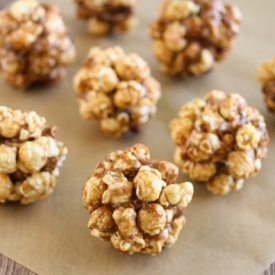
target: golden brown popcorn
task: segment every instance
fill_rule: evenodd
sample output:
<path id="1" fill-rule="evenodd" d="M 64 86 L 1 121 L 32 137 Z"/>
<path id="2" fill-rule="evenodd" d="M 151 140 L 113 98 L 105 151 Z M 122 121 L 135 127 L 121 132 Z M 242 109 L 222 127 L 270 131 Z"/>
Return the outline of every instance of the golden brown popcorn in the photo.
<path id="1" fill-rule="evenodd" d="M 115 32 L 126 32 L 134 28 L 137 24 L 137 20 L 134 14 L 134 9 L 136 4 L 136 0 L 75 0 L 77 7 L 77 14 L 79 18 L 83 19 L 88 21 L 88 30 L 92 35 L 97 36 L 109 34 Z"/>
<path id="2" fill-rule="evenodd" d="M 128 131 L 137 132 L 140 124 L 145 124 L 155 115 L 157 103 L 161 95 L 160 85 L 151 75 L 149 66 L 143 59 L 136 54 L 125 54 L 122 48 L 118 47 L 102 48 L 95 47 L 90 50 L 82 68 L 78 71 L 73 80 L 73 84 L 77 94 L 80 106 L 80 113 L 83 118 L 91 120 L 95 119 L 100 121 L 100 127 L 103 132 L 109 136 L 118 137 L 123 133 Z"/>
<path id="3" fill-rule="evenodd" d="M 262 91 L 264 95 L 264 100 L 266 104 L 268 109 L 272 112 L 275 112 L 275 57 L 270 60 L 259 65 L 259 66 L 257 70 L 257 77 L 260 82 L 262 86 Z"/>
<path id="4" fill-rule="evenodd" d="M 47 126 L 45 118 L 39 116 L 34 112 L 23 112 L 19 110 L 14 110 L 0 105 L 0 203 L 4 203 L 8 201 L 19 201 L 23 204 L 27 204 L 51 194 L 56 184 L 56 179 L 59 174 L 59 168 L 66 158 L 67 153 L 67 149 L 63 144 L 55 138 L 56 127 L 51 127 Z"/>
<path id="5" fill-rule="evenodd" d="M 115 248 L 123 252 L 130 254 L 137 252 L 154 255 L 159 254 L 164 246 L 173 245 L 176 241 L 179 233 L 185 223 L 185 219 L 183 215 L 184 210 L 191 201 L 193 194 L 193 186 L 191 182 L 176 183 L 176 179 L 178 175 L 178 168 L 172 163 L 166 161 L 150 160 L 150 154 L 148 148 L 141 144 L 136 144 L 129 148 L 110 153 L 102 160 L 98 164 L 93 173 L 86 183 L 83 192 L 83 203 L 90 213 L 90 219 L 88 223 L 92 235 L 104 240 L 110 241 Z M 4 194 L 9 187 L 7 182 L 7 188 L 2 191 Z"/>
<path id="6" fill-rule="evenodd" d="M 226 94 L 220 91 L 212 90 L 206 94 L 203 98 L 198 98 L 183 105 L 179 112 L 179 117 L 174 119 L 170 123 L 171 137 L 176 146 L 174 156 L 174 160 L 184 174 L 186 174 L 192 179 L 206 182 L 208 190 L 218 195 L 222 195 L 241 189 L 245 179 L 255 175 L 261 170 L 261 160 L 266 156 L 269 139 L 264 118 L 255 107 L 251 107 L 246 103 L 245 99 L 238 94 Z M 180 197 L 181 192 L 180 185 L 174 187 L 172 184 L 164 188 L 163 195 L 160 200 L 164 202 L 175 201 L 175 198 L 171 198 L 170 191 L 172 188 L 177 188 L 177 199 L 179 203 L 184 205 L 186 198 L 185 196 L 183 201 Z"/>
<path id="7" fill-rule="evenodd" d="M 216 63 L 222 60 L 230 49 L 239 31 L 239 27 L 241 19 L 241 14 L 238 7 L 223 3 L 219 0 L 162 0 L 159 9 L 157 20 L 150 25 L 149 30 L 153 43 L 153 51 L 160 64 L 161 71 L 167 74 L 174 75 L 183 75 L 181 76 L 193 75 L 197 76 L 207 72 L 213 69 Z"/>
<path id="8" fill-rule="evenodd" d="M 21 88 L 26 88 L 34 83 L 49 83 L 58 81 L 64 77 L 66 72 L 66 67 L 75 59 L 75 48 L 70 37 L 63 21 L 59 10 L 56 6 L 48 4 L 41 4 L 34 0 L 18 0 L 13 3 L 9 9 L 0 11 L 0 72 L 3 78 L 15 86 Z"/>

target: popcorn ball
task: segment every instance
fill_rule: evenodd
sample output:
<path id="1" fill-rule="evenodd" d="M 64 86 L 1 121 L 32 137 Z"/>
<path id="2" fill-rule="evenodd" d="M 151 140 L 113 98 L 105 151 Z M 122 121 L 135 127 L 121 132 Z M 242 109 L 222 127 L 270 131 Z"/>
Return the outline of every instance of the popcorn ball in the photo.
<path id="1" fill-rule="evenodd" d="M 91 120 L 95 119 L 100 121 L 101 130 L 108 135 L 118 137 L 123 133 L 130 130 L 136 132 L 140 124 L 144 124 L 148 122 L 150 118 L 154 116 L 156 112 L 156 105 L 161 95 L 160 85 L 151 75 L 149 66 L 144 60 L 135 53 L 127 54 L 119 47 L 101 48 L 95 47 L 91 48 L 83 66 L 74 77 L 74 87 L 77 93 L 80 105 L 80 113 L 83 118 Z"/>
<path id="2" fill-rule="evenodd" d="M 222 60 L 232 46 L 233 42 L 239 31 L 239 26 L 241 19 L 241 14 L 238 8 L 229 4 L 225 4 L 218 0 L 163 0 L 160 6 L 157 20 L 150 25 L 149 30 L 153 43 L 153 51 L 160 64 L 160 68 L 163 73 L 174 75 L 183 75 L 181 76 L 193 75 L 197 76 L 212 70 L 216 63 Z"/>
<path id="3" fill-rule="evenodd" d="M 262 85 L 262 90 L 264 95 L 264 99 L 267 106 L 270 111 L 275 112 L 275 57 L 269 61 L 265 62 L 261 64 L 260 65 L 257 70 L 257 77 L 260 82 Z"/>
<path id="4" fill-rule="evenodd" d="M 86 182 L 83 192 L 83 200 L 84 206 L 90 211 L 90 219 L 88 223 L 92 235 L 106 241 L 110 241 L 115 248 L 125 253 L 131 254 L 138 252 L 154 255 L 159 254 L 164 246 L 169 246 L 175 243 L 178 237 L 180 231 L 186 222 L 183 213 L 186 206 L 190 203 L 193 193 L 193 186 L 190 182 L 176 183 L 178 172 L 178 168 L 172 163 L 165 161 L 150 160 L 150 154 L 148 148 L 141 144 L 136 144 L 127 149 L 112 152 L 99 162 L 90 178 Z"/>
<path id="5" fill-rule="evenodd" d="M 134 9 L 136 4 L 136 0 L 74 0 L 77 4 L 77 13 L 78 17 L 83 19 L 88 20 L 88 31 L 93 35 L 97 36 L 101 35 L 105 35 L 114 32 L 126 32 L 134 28 L 137 24 L 137 20 L 134 15 Z"/>
<path id="6" fill-rule="evenodd" d="M 202 98 L 197 98 L 181 107 L 178 118 L 174 119 L 170 123 L 171 137 L 176 145 L 174 156 L 174 160 L 184 174 L 186 174 L 192 179 L 206 182 L 208 190 L 212 191 L 215 195 L 224 195 L 232 191 L 240 190 L 243 186 L 244 180 L 257 174 L 261 168 L 261 160 L 266 156 L 269 139 L 264 118 L 255 107 L 249 106 L 243 97 L 238 94 L 226 94 L 220 91 L 213 90 L 209 92 Z"/>
<path id="7" fill-rule="evenodd" d="M 56 184 L 56 179 L 59 174 L 59 169 L 66 157 L 67 153 L 67 149 L 62 142 L 55 140 L 56 127 L 47 127 L 45 118 L 39 116 L 34 112 L 23 112 L 19 110 L 14 110 L 0 105 L 0 203 L 4 203 L 7 201 L 19 201 L 23 204 L 27 204 L 51 194 Z"/>
<path id="8" fill-rule="evenodd" d="M 61 16 L 59 10 L 56 6 L 48 4 L 40 4 L 35 0 L 18 0 L 11 5 L 10 9 L 6 10 L 0 11 L 0 72 L 3 78 L 15 86 L 21 88 L 26 88 L 34 83 L 49 83 L 58 81 L 64 77 L 67 65 L 73 61 L 75 56 L 75 49 Z"/>

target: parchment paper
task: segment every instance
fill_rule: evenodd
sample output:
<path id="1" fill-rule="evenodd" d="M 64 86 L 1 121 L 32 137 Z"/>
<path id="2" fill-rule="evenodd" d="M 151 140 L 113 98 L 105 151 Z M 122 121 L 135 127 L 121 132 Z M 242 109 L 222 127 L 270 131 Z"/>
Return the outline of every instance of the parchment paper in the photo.
<path id="1" fill-rule="evenodd" d="M 61 174 L 54 192 L 51 196 L 28 206 L 13 204 L 0 205 L 0 252 L 38 273 L 43 275 L 98 274 L 182 274 L 195 275 L 199 274 L 248 275 L 261 273 L 269 263 L 275 260 L 275 179 L 274 175 L 275 161 L 275 117 L 267 111 L 263 102 L 259 84 L 255 77 L 255 68 L 262 61 L 271 58 L 275 53 L 275 0 L 241 0 L 235 1 L 242 11 L 244 19 L 241 28 L 241 33 L 232 51 L 224 62 L 217 66 L 216 70 L 200 78 L 191 78 L 186 80 L 169 78 L 158 71 L 157 63 L 152 54 L 150 40 L 146 30 L 147 26 L 156 16 L 156 8 L 160 1 L 139 0 L 137 6 L 137 13 L 141 22 L 138 28 L 129 34 L 98 39 L 91 38 L 86 32 L 85 23 L 75 18 L 75 7 L 72 1 L 60 0 L 50 1 L 61 5 L 65 20 L 70 27 L 77 47 L 77 60 L 69 69 L 67 79 L 51 87 L 37 88 L 27 92 L 18 91 L 0 79 L 0 105 L 27 110 L 34 110 L 47 118 L 48 123 L 57 125 L 59 129 L 57 137 L 69 147 L 68 158 L 61 170 Z M 157 256 L 137 255 L 130 256 L 119 253 L 108 243 L 91 236 L 87 227 L 89 214 L 82 206 L 81 192 L 87 178 L 92 172 L 96 163 L 111 151 L 128 147 L 137 142 L 143 143 L 149 147 L 153 158 L 172 161 L 172 157 L 174 148 L 167 125 L 172 118 L 176 117 L 180 105 L 214 88 L 223 90 L 228 93 L 237 92 L 244 96 L 250 104 L 258 107 L 266 119 L 271 140 L 268 156 L 264 161 L 262 171 L 254 178 L 247 180 L 243 189 L 239 192 L 230 194 L 224 197 L 217 197 L 208 192 L 204 184 L 194 182 L 195 194 L 192 202 L 186 211 L 187 224 L 182 230 L 177 243 Z M 122 45 L 126 52 L 137 52 L 151 65 L 153 75 L 162 83 L 163 95 L 158 105 L 158 112 L 153 121 L 143 127 L 140 135 L 128 135 L 118 140 L 106 138 L 100 131 L 97 123 L 81 120 L 78 114 L 78 104 L 71 84 L 72 78 L 82 63 L 89 48 L 96 45 L 109 46 L 107 45 Z M 178 182 L 187 179 L 181 175 Z"/>

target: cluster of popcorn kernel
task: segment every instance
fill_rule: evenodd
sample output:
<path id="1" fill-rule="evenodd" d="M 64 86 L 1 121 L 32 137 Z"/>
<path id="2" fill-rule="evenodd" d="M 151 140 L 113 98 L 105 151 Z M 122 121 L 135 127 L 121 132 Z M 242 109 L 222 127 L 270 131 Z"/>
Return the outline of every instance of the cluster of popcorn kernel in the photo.
<path id="1" fill-rule="evenodd" d="M 0 11 L 0 73 L 6 80 L 15 86 L 21 88 L 25 88 L 34 83 L 49 83 L 58 81 L 65 76 L 67 65 L 73 61 L 75 57 L 75 48 L 68 34 L 59 10 L 56 6 L 48 4 L 40 4 L 35 0 L 18 0 L 11 5 L 10 9 L 6 10 Z"/>
<path id="2" fill-rule="evenodd" d="M 148 148 L 141 144 L 134 144 L 136 145 L 122 151 L 113 152 L 106 156 L 104 160 L 100 161 L 93 173 L 86 183 L 83 192 L 83 201 L 84 205 L 89 211 L 91 215 L 88 224 L 92 235 L 111 242 L 115 248 L 123 252 L 130 254 L 137 252 L 145 253 L 155 255 L 161 252 L 163 246 L 168 246 L 175 243 L 179 233 L 185 222 L 183 212 L 186 206 L 190 203 L 193 193 L 193 185 L 189 182 L 177 184 L 176 179 L 178 175 L 178 168 L 172 163 L 165 161 L 150 160 L 150 154 Z"/>
<path id="3" fill-rule="evenodd" d="M 173 119 L 170 124 L 171 132 L 171 137 L 176 145 L 174 160 L 183 172 L 193 179 L 206 182 L 209 190 L 218 195 L 224 195 L 231 191 L 235 191 L 241 189 L 243 185 L 244 179 L 248 178 L 257 174 L 261 168 L 261 159 L 264 158 L 267 152 L 267 146 L 269 139 L 264 118 L 257 109 L 248 105 L 243 97 L 237 94 L 231 94 L 227 95 L 220 91 L 213 90 L 209 92 L 202 98 L 198 98 L 182 106 L 179 112 L 179 118 Z"/>
<path id="4" fill-rule="evenodd" d="M 137 25 L 137 21 L 134 15 L 134 9 L 136 4 L 136 0 L 75 0 L 77 4 L 77 11 L 78 17 L 88 20 L 88 31 L 93 35 L 105 35 L 114 32 L 126 32 L 132 29 Z"/>
<path id="5" fill-rule="evenodd" d="M 270 111 L 275 112 L 275 56 L 274 58 L 268 61 L 263 63 L 258 67 L 257 72 L 257 77 L 260 82 L 261 82 L 262 86 L 262 90 L 264 94 L 264 99 L 267 106 Z"/>
<path id="6" fill-rule="evenodd" d="M 124 132 L 131 130 L 136 132 L 139 125 L 147 123 L 152 116 L 156 113 L 156 105 L 161 95 L 160 85 L 151 75 L 149 66 L 145 61 L 136 54 L 125 54 L 121 47 L 101 48 L 95 47 L 91 48 L 83 66 L 74 77 L 74 87 L 78 95 L 80 106 L 80 113 L 83 118 L 88 119 L 95 119 L 99 120 L 102 131 L 111 136 L 118 137 Z"/>
<path id="7" fill-rule="evenodd" d="M 13 110 L 0 105 L 0 203 L 4 203 L 7 201 L 19 201 L 23 204 L 28 204 L 38 199 L 43 198 L 52 193 L 54 187 L 56 183 L 56 179 L 59 174 L 59 169 L 66 157 L 67 153 L 67 149 L 62 142 L 56 140 L 55 135 L 56 127 L 47 127 L 45 118 L 39 116 L 34 112 L 23 112 L 19 110 Z"/>
<path id="8" fill-rule="evenodd" d="M 153 51 L 160 64 L 160 68 L 164 73 L 174 75 L 193 75 L 198 76 L 214 68 L 215 63 L 223 59 L 231 47 L 233 42 L 239 31 L 239 26 L 241 19 L 241 14 L 238 8 L 229 4 L 225 4 L 218 0 L 163 0 L 160 6 L 158 19 L 150 25 L 149 31 L 153 41 Z"/>

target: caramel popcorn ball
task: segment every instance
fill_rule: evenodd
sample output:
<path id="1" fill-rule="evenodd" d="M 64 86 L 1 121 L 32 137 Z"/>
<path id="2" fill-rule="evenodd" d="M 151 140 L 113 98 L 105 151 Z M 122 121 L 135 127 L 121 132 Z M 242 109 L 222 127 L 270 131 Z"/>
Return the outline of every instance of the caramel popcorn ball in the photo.
<path id="1" fill-rule="evenodd" d="M 62 142 L 55 140 L 56 127 L 47 127 L 45 118 L 39 116 L 34 112 L 23 112 L 19 110 L 14 110 L 0 105 L 0 203 L 4 203 L 7 201 L 19 201 L 23 204 L 27 204 L 51 194 L 56 184 L 56 179 L 59 174 L 59 169 L 66 157 L 67 153 L 67 149 Z"/>
<path id="2" fill-rule="evenodd" d="M 77 7 L 77 14 L 79 18 L 83 19 L 88 20 L 88 31 L 93 35 L 97 36 L 104 35 L 115 32 L 126 32 L 134 28 L 137 24 L 137 20 L 134 15 L 134 9 L 136 4 L 136 0 L 75 0 Z"/>
<path id="3" fill-rule="evenodd" d="M 73 61 L 75 56 L 75 49 L 61 16 L 59 10 L 56 6 L 48 4 L 40 4 L 35 0 L 18 0 L 11 5 L 10 9 L 0 11 L 0 72 L 3 78 L 15 86 L 21 88 L 26 88 L 34 83 L 49 83 L 58 81 L 64 77 L 67 65 Z"/>
<path id="4" fill-rule="evenodd" d="M 257 70 L 257 77 L 260 82 L 262 85 L 262 90 L 264 95 L 264 99 L 267 106 L 270 111 L 275 112 L 275 56 L 274 58 L 268 61 L 261 64 L 260 65 Z"/>
<path id="5" fill-rule="evenodd" d="M 216 63 L 224 58 L 231 47 L 239 31 L 239 26 L 241 19 L 241 14 L 238 8 L 229 4 L 225 4 L 218 0 L 163 0 L 159 8 L 158 19 L 150 25 L 149 30 L 153 43 L 152 45 L 154 54 L 160 63 L 160 68 L 163 73 L 174 75 L 183 75 L 181 76 L 193 75 L 197 76 L 213 69 Z"/>
<path id="6" fill-rule="evenodd" d="M 179 117 L 170 121 L 171 137 L 176 145 L 174 156 L 174 160 L 184 174 L 186 174 L 192 179 L 206 182 L 208 190 L 212 191 L 215 195 L 224 195 L 232 191 L 240 190 L 243 186 L 244 180 L 257 174 L 261 168 L 261 160 L 266 156 L 269 139 L 264 118 L 255 107 L 249 106 L 243 97 L 237 94 L 226 94 L 221 91 L 213 90 L 206 94 L 203 98 L 197 98 L 183 105 L 179 112 Z"/>
<path id="7" fill-rule="evenodd" d="M 127 54 L 119 47 L 101 48 L 95 47 L 91 48 L 83 66 L 74 77 L 74 87 L 77 93 L 80 105 L 80 113 L 83 118 L 91 120 L 95 119 L 100 121 L 101 130 L 108 135 L 118 137 L 124 132 L 131 130 L 135 132 L 140 124 L 144 124 L 148 122 L 150 118 L 154 116 L 156 112 L 156 105 L 161 95 L 160 85 L 151 75 L 149 66 L 144 60 L 135 53 Z"/>
<path id="8" fill-rule="evenodd" d="M 178 168 L 172 163 L 165 161 L 150 160 L 150 154 L 148 148 L 141 144 L 136 144 L 127 149 L 112 152 L 99 162 L 94 171 L 86 183 L 83 192 L 83 203 L 90 213 L 90 219 L 88 223 L 92 235 L 97 237 L 103 240 L 110 241 L 115 248 L 125 253 L 131 254 L 138 252 L 154 255 L 159 254 L 164 246 L 168 246 L 175 243 L 180 231 L 186 222 L 183 213 L 185 208 L 191 201 L 193 194 L 193 186 L 190 182 L 176 183 L 176 179 L 178 175 Z"/>

